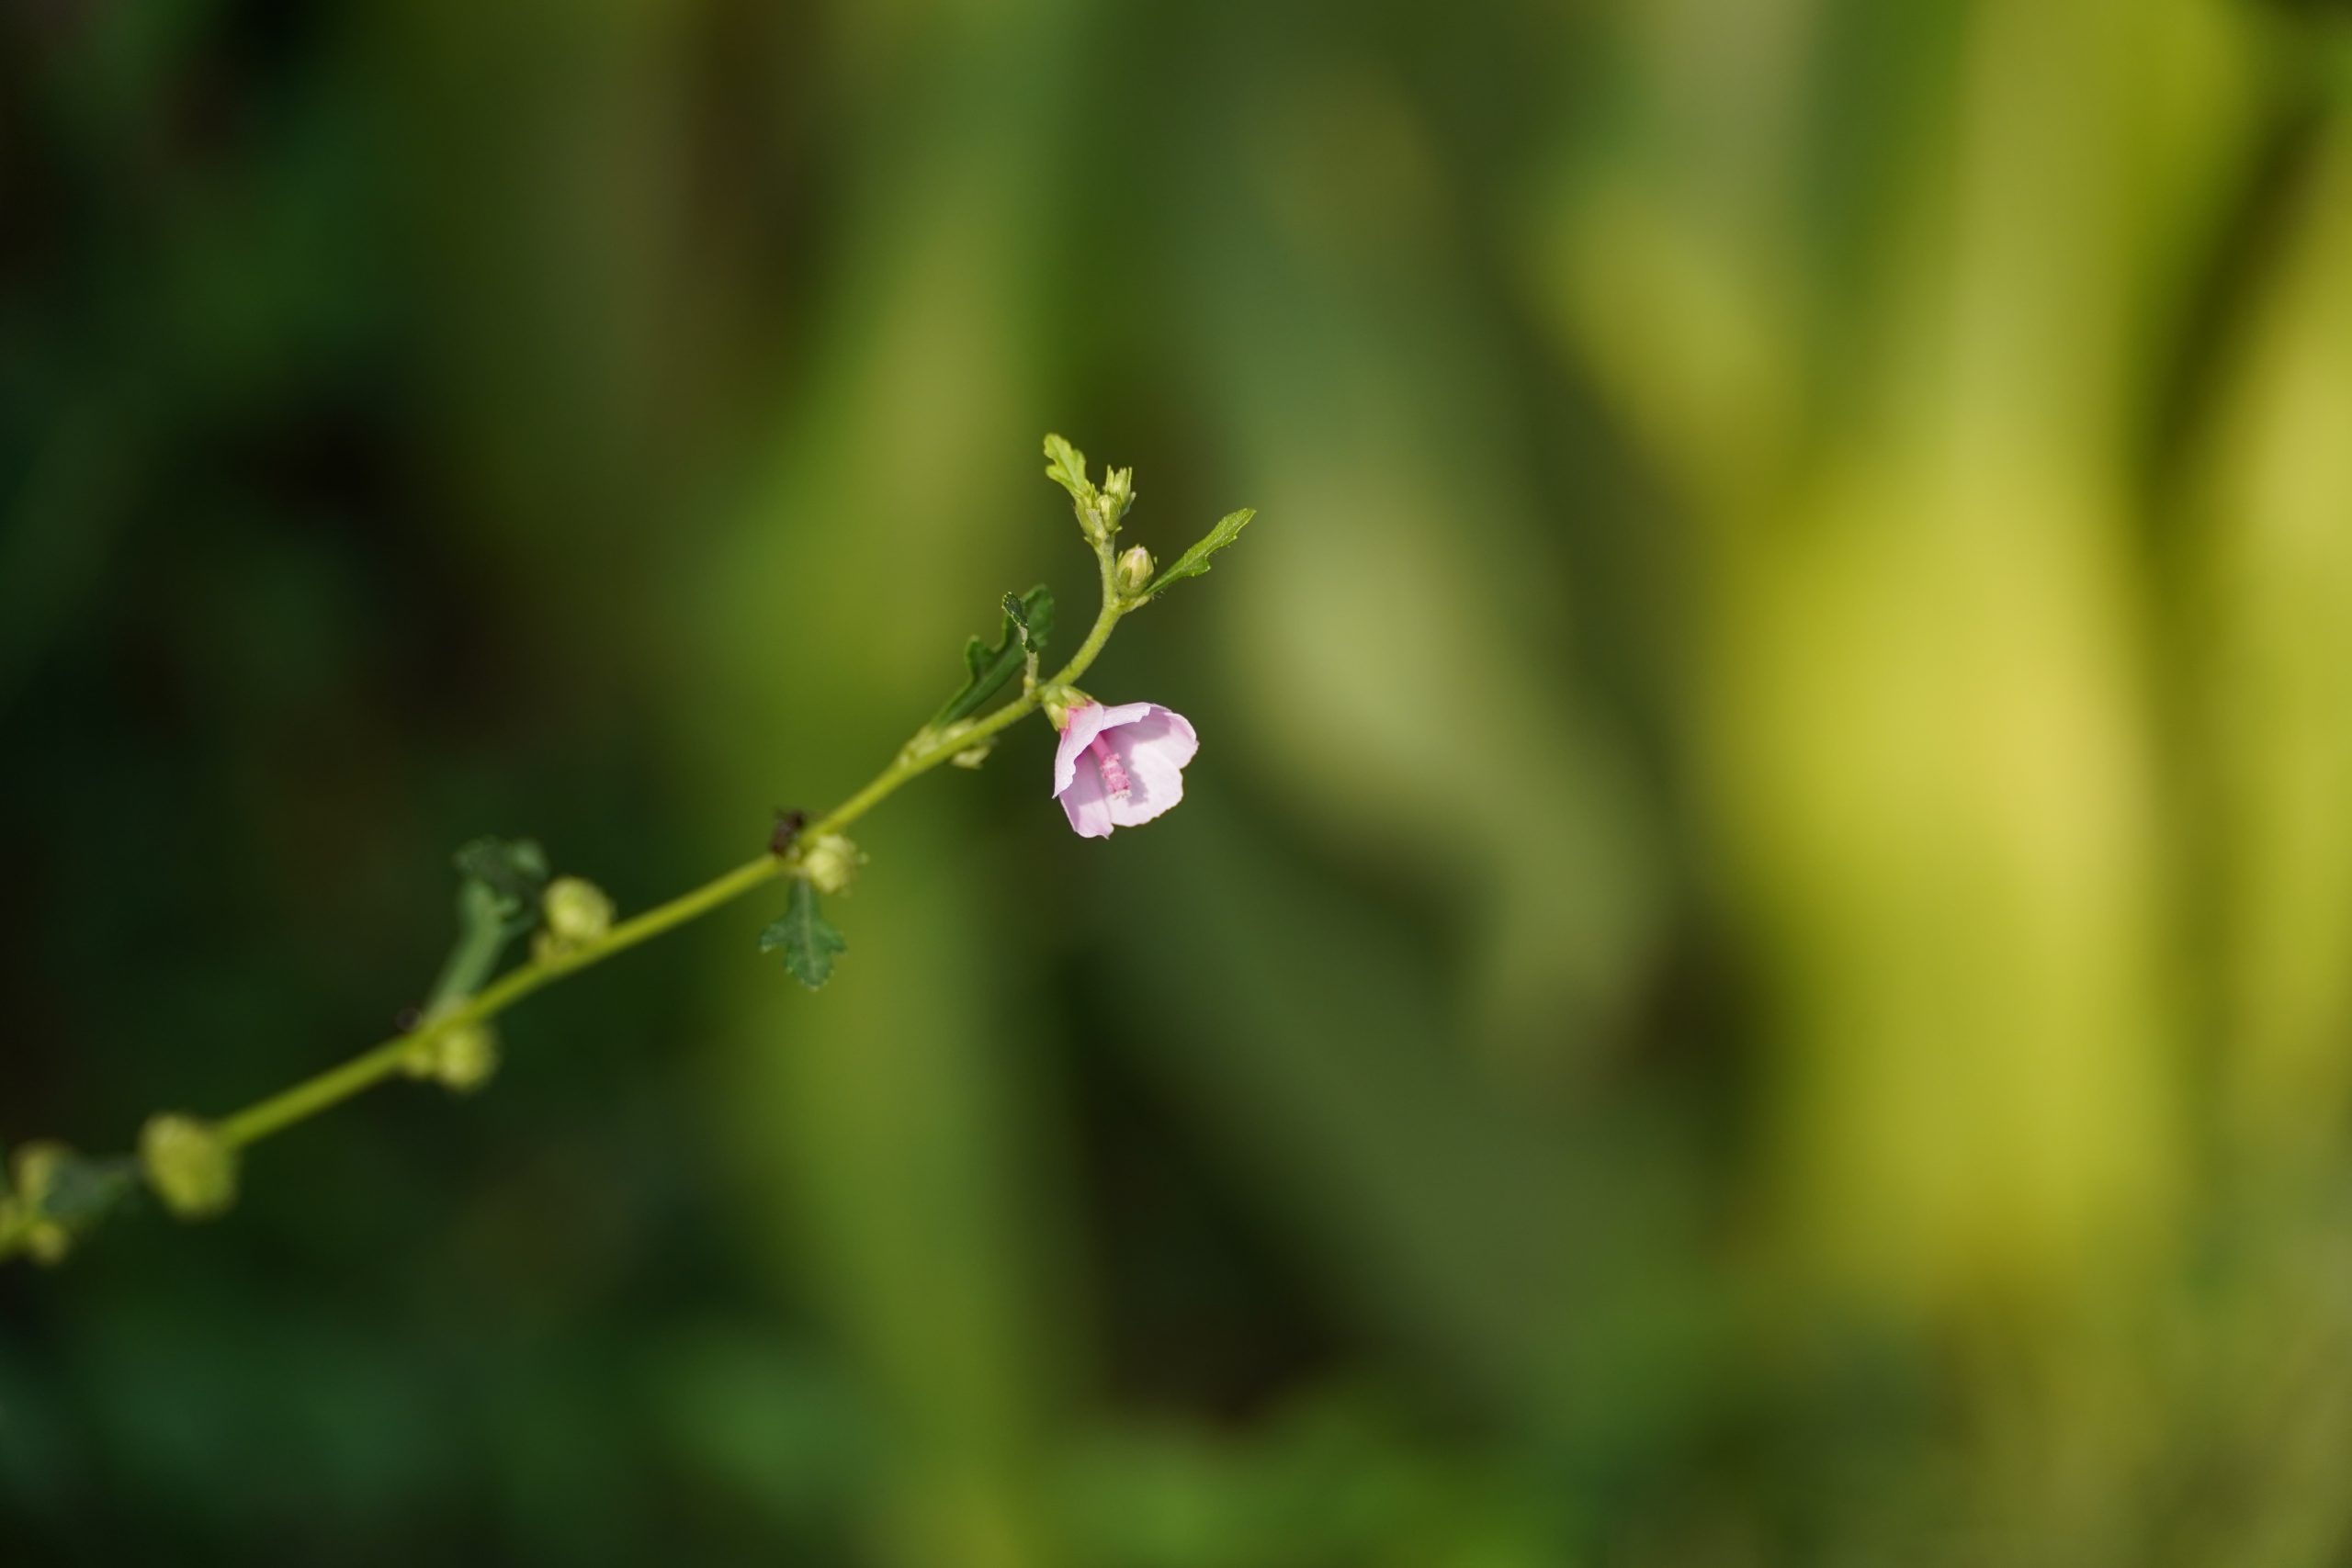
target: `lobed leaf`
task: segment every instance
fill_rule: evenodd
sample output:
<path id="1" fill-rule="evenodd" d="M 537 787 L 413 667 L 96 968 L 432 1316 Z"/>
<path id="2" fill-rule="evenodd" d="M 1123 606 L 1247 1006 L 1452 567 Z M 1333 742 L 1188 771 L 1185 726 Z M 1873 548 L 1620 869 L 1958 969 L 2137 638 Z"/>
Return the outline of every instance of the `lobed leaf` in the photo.
<path id="1" fill-rule="evenodd" d="M 1022 670 L 1028 655 L 1044 649 L 1054 626 L 1054 602 L 1050 590 L 1040 584 L 1019 597 L 1007 593 L 1001 606 L 1003 617 L 997 643 L 992 648 L 977 636 L 968 639 L 963 654 L 968 676 L 965 684 L 931 720 L 931 728 L 939 728 L 974 713 Z"/>
<path id="2" fill-rule="evenodd" d="M 1210 569 L 1210 558 L 1237 540 L 1243 529 L 1254 517 L 1254 509 L 1245 508 L 1227 514 L 1217 522 L 1207 535 L 1190 547 L 1179 559 L 1160 572 L 1142 596 L 1145 600 L 1155 597 L 1172 582 L 1205 574 Z"/>
<path id="3" fill-rule="evenodd" d="M 1094 501 L 1096 490 L 1087 477 L 1084 455 L 1057 434 L 1049 434 L 1045 437 L 1044 451 L 1049 461 L 1046 470 L 1047 477 L 1062 487 L 1081 508 Z"/>
<path id="4" fill-rule="evenodd" d="M 836 958 L 846 951 L 846 942 L 840 931 L 821 916 L 818 896 L 807 880 L 794 880 L 785 915 L 762 931 L 759 940 L 760 952 L 781 951 L 786 969 L 803 985 L 812 990 L 820 988 L 830 978 Z"/>

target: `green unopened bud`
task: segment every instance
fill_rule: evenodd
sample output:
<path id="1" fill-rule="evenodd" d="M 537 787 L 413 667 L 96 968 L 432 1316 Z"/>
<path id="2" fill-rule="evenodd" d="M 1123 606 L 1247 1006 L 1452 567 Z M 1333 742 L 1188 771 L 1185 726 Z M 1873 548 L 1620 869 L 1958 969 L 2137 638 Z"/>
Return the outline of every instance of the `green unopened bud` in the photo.
<path id="1" fill-rule="evenodd" d="M 48 1140 L 25 1145 L 17 1151 L 13 1164 L 17 1212 L 26 1225 L 21 1236 L 24 1250 L 42 1266 L 53 1266 L 62 1261 L 72 1250 L 73 1235 L 69 1228 L 44 1214 L 45 1202 L 69 1162 L 77 1157 L 68 1145 Z"/>
<path id="2" fill-rule="evenodd" d="M 502 1061 L 502 1051 L 495 1031 L 486 1023 L 468 1023 L 442 1030 L 415 1043 L 402 1062 L 403 1070 L 411 1077 L 435 1080 L 455 1093 L 467 1094 L 479 1090 L 493 1077 Z"/>
<path id="3" fill-rule="evenodd" d="M 1140 592 L 1151 580 L 1156 568 L 1156 561 L 1143 546 L 1135 546 L 1119 557 L 1114 574 L 1114 584 L 1123 595 L 1132 597 Z"/>
<path id="4" fill-rule="evenodd" d="M 574 876 L 562 876 L 552 881 L 545 890 L 542 902 L 546 931 L 560 943 L 575 946 L 602 939 L 610 930 L 615 908 L 610 898 L 592 882 Z"/>
<path id="5" fill-rule="evenodd" d="M 23 1245 L 28 1255 L 42 1267 L 53 1267 L 62 1262 L 72 1251 L 73 1235 L 65 1227 L 54 1222 L 36 1219 L 25 1236 Z"/>
<path id="6" fill-rule="evenodd" d="M 1107 525 L 1114 530 L 1134 504 L 1136 498 L 1133 483 L 1132 468 L 1109 469 L 1099 494 L 1105 510 Z"/>
<path id="7" fill-rule="evenodd" d="M 72 1148 L 61 1143 L 44 1140 L 21 1145 L 16 1152 L 11 1168 L 17 1193 L 30 1212 L 38 1213 L 58 1173 L 75 1156 Z"/>
<path id="8" fill-rule="evenodd" d="M 486 1024 L 475 1024 L 447 1031 L 438 1041 L 436 1078 L 455 1093 L 473 1093 L 487 1085 L 496 1073 L 503 1057 L 496 1032 Z"/>
<path id="9" fill-rule="evenodd" d="M 848 887 L 864 858 L 853 841 L 839 834 L 827 834 L 817 839 L 802 854 L 802 867 L 808 882 L 817 892 L 829 895 L 842 892 Z"/>
<path id="10" fill-rule="evenodd" d="M 187 1221 L 218 1217 L 234 1205 L 238 1186 L 238 1153 L 210 1122 L 183 1114 L 161 1114 L 152 1117 L 141 1129 L 139 1155 L 148 1185 L 175 1215 Z"/>

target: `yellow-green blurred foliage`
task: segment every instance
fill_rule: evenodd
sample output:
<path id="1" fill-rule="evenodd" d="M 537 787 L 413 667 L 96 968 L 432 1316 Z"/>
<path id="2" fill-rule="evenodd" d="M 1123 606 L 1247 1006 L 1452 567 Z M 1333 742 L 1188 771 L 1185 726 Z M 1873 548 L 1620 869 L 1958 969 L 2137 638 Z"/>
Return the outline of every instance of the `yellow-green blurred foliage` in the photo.
<path id="1" fill-rule="evenodd" d="M 1035 455 L 1047 428 L 1138 474 L 1131 532 L 1166 558 L 1232 506 L 1261 519 L 1212 575 L 1127 623 L 1089 689 L 1186 711 L 1204 740 L 1180 812 L 1104 844 L 1072 840 L 1049 800 L 1042 725 L 873 817 L 838 979 L 811 998 L 752 950 L 762 910 L 733 910 L 517 1012 L 498 1085 L 464 1105 L 396 1089 L 255 1153 L 238 1215 L 200 1234 L 129 1222 L 63 1272 L 0 1276 L 0 1562 L 779 1562 L 966 1568 L 2321 1567 L 2352 1541 L 2352 10 L 2321 0 L 1738 0 L 763 4 L 750 0 L 307 8 L 246 0 L 48 1 L 0 14 L 0 1136 L 122 1140 L 159 1104 L 223 1111 L 368 1041 L 432 973 L 460 840 L 526 831 L 637 908 L 754 851 L 773 807 L 821 807 L 859 784 L 952 686 L 960 640 L 1041 574 L 1081 626 L 1093 571 Z"/>

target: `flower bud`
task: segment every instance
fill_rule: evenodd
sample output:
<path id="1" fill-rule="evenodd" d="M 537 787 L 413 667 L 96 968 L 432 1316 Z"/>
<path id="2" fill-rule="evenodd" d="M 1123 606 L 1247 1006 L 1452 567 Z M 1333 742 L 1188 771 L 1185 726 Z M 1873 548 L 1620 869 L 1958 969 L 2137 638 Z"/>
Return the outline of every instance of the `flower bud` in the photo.
<path id="1" fill-rule="evenodd" d="M 542 900 L 546 931 L 560 943 L 571 947 L 600 940 L 610 931 L 614 910 L 611 898 L 592 882 L 574 876 L 561 876 L 548 884 Z"/>
<path id="2" fill-rule="evenodd" d="M 486 1023 L 467 1023 L 445 1029 L 418 1042 L 402 1062 L 403 1070 L 411 1077 L 434 1079 L 455 1093 L 469 1094 L 484 1087 L 496 1073 L 503 1056 L 496 1032 Z"/>
<path id="3" fill-rule="evenodd" d="M 28 1223 L 22 1239 L 25 1251 L 42 1266 L 53 1266 L 62 1261 L 72 1249 L 73 1236 L 67 1227 L 44 1214 L 44 1204 L 60 1173 L 75 1156 L 70 1147 L 55 1142 L 42 1141 L 25 1145 L 17 1150 L 13 1164 L 17 1208 Z"/>
<path id="4" fill-rule="evenodd" d="M 212 1123 L 184 1114 L 161 1114 L 150 1118 L 141 1132 L 140 1159 L 149 1186 L 175 1216 L 189 1221 L 218 1217 L 234 1205 L 238 1185 L 238 1154 Z"/>
<path id="5" fill-rule="evenodd" d="M 1156 566 L 1154 559 L 1144 547 L 1139 545 L 1130 548 L 1118 558 L 1114 575 L 1114 584 L 1123 595 L 1132 597 L 1140 592 L 1152 578 Z"/>
<path id="6" fill-rule="evenodd" d="M 22 1145 L 16 1152 L 12 1164 L 12 1173 L 17 1191 L 30 1211 L 38 1212 L 57 1174 L 74 1155 L 67 1145 L 48 1139 Z"/>
<path id="7" fill-rule="evenodd" d="M 853 841 L 839 834 L 827 834 L 817 839 L 802 854 L 802 867 L 808 880 L 817 892 L 829 895 L 844 891 L 849 886 L 863 857 Z"/>
<path id="8" fill-rule="evenodd" d="M 1132 468 L 1109 469 L 1098 493 L 1105 510 L 1106 521 L 1110 529 L 1114 530 L 1135 502 Z"/>
<path id="9" fill-rule="evenodd" d="M 438 1040 L 436 1078 L 456 1093 L 473 1093 L 488 1084 L 502 1064 L 502 1050 L 496 1032 L 486 1024 L 472 1024 L 447 1031 Z"/>
<path id="10" fill-rule="evenodd" d="M 73 1235 L 65 1227 L 54 1222 L 37 1219 L 24 1237 L 25 1251 L 39 1264 L 44 1267 L 53 1267 L 62 1262 L 73 1249 Z"/>

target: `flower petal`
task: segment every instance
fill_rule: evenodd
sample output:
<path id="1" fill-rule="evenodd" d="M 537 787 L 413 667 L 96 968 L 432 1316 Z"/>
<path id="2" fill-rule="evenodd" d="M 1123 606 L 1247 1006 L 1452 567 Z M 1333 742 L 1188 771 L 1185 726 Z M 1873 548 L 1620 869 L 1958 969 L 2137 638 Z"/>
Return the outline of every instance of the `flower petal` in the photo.
<path id="1" fill-rule="evenodd" d="M 1078 760 L 1095 738 L 1105 729 L 1141 719 L 1157 706 L 1147 702 L 1107 706 L 1095 702 L 1069 710 L 1068 728 L 1063 731 L 1057 752 L 1054 794 L 1057 796 L 1070 787 L 1073 777 L 1079 775 Z"/>
<path id="2" fill-rule="evenodd" d="M 1190 722 L 1182 716 L 1156 704 L 1145 704 L 1148 715 L 1123 726 L 1114 738 L 1114 743 L 1135 748 L 1148 748 L 1160 754 L 1171 766 L 1181 769 L 1192 761 L 1198 751 L 1197 735 Z"/>
<path id="3" fill-rule="evenodd" d="M 1135 826 L 1151 820 L 1181 801 L 1182 795 L 1182 769 L 1197 754 L 1198 739 L 1190 723 L 1180 715 L 1157 705 L 1148 705 L 1148 715 L 1113 730 L 1106 739 L 1126 767 L 1131 787 L 1125 799 L 1106 796 L 1112 820 L 1119 826 Z"/>
<path id="4" fill-rule="evenodd" d="M 1055 762 L 1053 794 L 1057 798 L 1071 788 L 1077 769 L 1077 761 L 1088 742 L 1078 739 L 1077 729 L 1078 713 L 1089 710 L 1073 711 L 1070 726 L 1060 734 Z"/>
<path id="5" fill-rule="evenodd" d="M 1076 771 L 1071 782 L 1057 794 L 1071 829 L 1082 838 L 1108 838 L 1114 827 L 1111 798 L 1103 788 L 1099 771 L 1091 763 Z"/>

